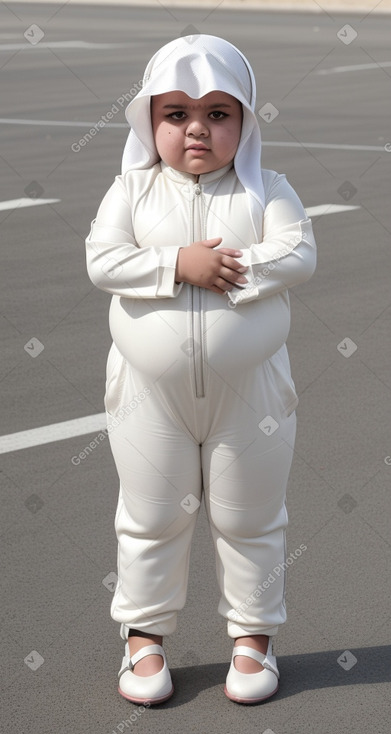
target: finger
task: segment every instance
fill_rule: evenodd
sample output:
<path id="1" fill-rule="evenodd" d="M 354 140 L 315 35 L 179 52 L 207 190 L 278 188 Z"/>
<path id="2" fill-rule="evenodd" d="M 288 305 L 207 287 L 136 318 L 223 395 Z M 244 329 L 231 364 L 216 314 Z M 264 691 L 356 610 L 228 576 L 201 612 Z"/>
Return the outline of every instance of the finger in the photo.
<path id="1" fill-rule="evenodd" d="M 245 284 L 248 282 L 247 278 L 243 275 L 232 270 L 228 268 L 222 268 L 220 272 L 220 277 L 230 283 L 234 285 L 241 284 Z"/>
<path id="2" fill-rule="evenodd" d="M 243 252 L 240 250 L 236 250 L 229 248 L 221 248 L 217 251 L 223 255 L 227 255 L 233 258 L 238 258 L 243 256 Z"/>
<path id="3" fill-rule="evenodd" d="M 220 289 L 224 293 L 230 291 L 234 288 L 234 284 L 226 280 L 222 277 L 218 277 L 220 278 L 217 278 L 214 285 Z"/>
<path id="4" fill-rule="evenodd" d="M 214 285 L 207 289 L 210 290 L 221 295 L 225 295 L 226 293 L 226 291 L 221 289 Z"/>
<path id="5" fill-rule="evenodd" d="M 246 272 L 248 270 L 248 266 L 245 266 L 232 257 L 224 256 L 221 261 L 223 266 L 232 270 L 235 271 L 242 273 Z"/>

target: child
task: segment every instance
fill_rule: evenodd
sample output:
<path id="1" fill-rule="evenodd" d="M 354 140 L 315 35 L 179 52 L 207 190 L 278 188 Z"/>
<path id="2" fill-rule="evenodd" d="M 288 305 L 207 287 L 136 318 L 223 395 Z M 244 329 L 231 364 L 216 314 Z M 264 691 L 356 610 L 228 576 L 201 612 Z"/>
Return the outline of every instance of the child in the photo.
<path id="1" fill-rule="evenodd" d="M 161 640 L 175 630 L 178 611 L 185 605 L 191 539 L 203 493 L 216 553 L 217 576 L 221 594 L 219 612 L 227 619 L 228 634 L 235 642 L 224 693 L 233 701 L 254 704 L 276 693 L 279 675 L 271 641 L 286 618 L 284 573 L 277 577 L 271 571 L 285 560 L 286 488 L 294 448 L 296 396 L 285 343 L 290 327 L 288 288 L 307 280 L 314 272 L 316 256 L 311 224 L 297 196 L 282 174 L 260 168 L 261 138 L 255 111 L 256 88 L 252 68 L 239 50 L 221 38 L 201 35 L 175 39 L 157 52 L 147 66 L 141 90 L 125 110 L 131 129 L 124 153 L 122 173 L 105 195 L 86 241 L 88 274 L 96 286 L 112 294 L 110 324 L 113 344 L 108 357 L 105 401 L 111 447 L 121 482 L 115 523 L 118 540 L 118 582 L 112 603 L 111 616 L 120 623 L 126 650 L 119 676 L 119 692 L 132 702 L 161 703 L 173 694 L 173 686 Z"/>

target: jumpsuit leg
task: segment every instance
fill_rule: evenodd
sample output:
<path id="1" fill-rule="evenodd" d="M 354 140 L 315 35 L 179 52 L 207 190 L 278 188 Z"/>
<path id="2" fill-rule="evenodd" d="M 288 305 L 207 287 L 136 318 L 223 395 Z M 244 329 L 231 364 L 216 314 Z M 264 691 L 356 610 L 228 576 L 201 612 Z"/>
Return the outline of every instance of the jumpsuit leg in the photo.
<path id="1" fill-rule="evenodd" d="M 262 390 L 251 399 L 244 399 L 239 384 L 235 404 L 232 392 L 222 400 L 217 423 L 218 431 L 212 431 L 202 448 L 202 460 L 205 502 L 215 548 L 217 577 L 221 593 L 219 611 L 227 620 L 228 634 L 231 638 L 262 634 L 272 636 L 277 633 L 279 625 L 286 621 L 285 598 L 285 564 L 286 550 L 285 533 L 288 519 L 285 503 L 287 483 L 292 460 L 296 426 L 295 411 L 286 418 L 280 400 L 270 401 L 270 389 L 268 393 L 268 405 L 262 399 Z M 279 425 L 270 434 L 263 432 L 258 425 L 266 415 L 272 416 Z M 231 404 L 229 412 L 224 407 Z"/>
<path id="2" fill-rule="evenodd" d="M 156 400 L 147 398 L 136 410 L 119 423 L 110 433 L 110 443 L 120 481 L 120 491 L 115 523 L 118 542 L 118 581 L 111 608 L 111 616 L 121 624 L 121 635 L 125 640 L 131 627 L 147 633 L 166 636 L 176 629 L 177 613 L 185 604 L 188 580 L 190 548 L 201 496 L 200 446 L 175 424 Z"/>

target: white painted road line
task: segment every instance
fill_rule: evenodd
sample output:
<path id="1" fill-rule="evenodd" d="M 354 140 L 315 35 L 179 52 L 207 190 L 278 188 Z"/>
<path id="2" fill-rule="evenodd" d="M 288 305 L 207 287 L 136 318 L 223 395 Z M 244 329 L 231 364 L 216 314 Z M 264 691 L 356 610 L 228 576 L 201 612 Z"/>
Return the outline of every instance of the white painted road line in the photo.
<path id="1" fill-rule="evenodd" d="M 390 152 L 385 148 L 385 144 L 380 146 L 370 145 L 339 144 L 283 141 L 270 141 L 264 140 L 262 144 L 265 147 L 279 147 L 298 148 L 319 149 L 332 150 L 361 151 Z M 56 126 L 90 128 L 97 125 L 97 121 L 93 122 L 89 121 L 72 121 L 44 120 L 17 118 L 0 118 L 0 124 L 26 125 Z M 110 122 L 105 124 L 106 128 L 129 128 L 128 123 L 114 123 Z"/>
<path id="2" fill-rule="evenodd" d="M 24 50 L 30 51 L 38 49 L 73 49 L 77 48 L 84 49 L 106 49 L 131 48 L 133 44 L 125 43 L 99 43 L 80 41 L 69 41 L 47 42 L 38 41 L 40 42 L 33 44 L 27 42 L 21 43 L 0 44 L 0 52 Z"/>
<path id="3" fill-rule="evenodd" d="M 17 199 L 0 202 L 0 211 L 8 210 L 12 209 L 43 205 L 51 203 L 56 203 L 62 201 L 59 199 L 45 199 L 39 198 L 35 199 L 27 198 L 21 198 Z"/>
<path id="4" fill-rule="evenodd" d="M 102 431 L 106 428 L 106 414 L 103 413 L 53 424 L 37 428 L 6 435 L 0 437 L 0 454 L 7 453 L 23 449 L 66 439 L 90 433 Z"/>
<path id="5" fill-rule="evenodd" d="M 316 74 L 321 75 L 326 75 L 340 73 L 352 72 L 366 70 L 371 70 L 375 69 L 391 67 L 391 61 L 385 61 L 383 62 L 371 63 L 352 65 L 333 67 L 329 69 L 321 69 L 316 72 Z"/>
<path id="6" fill-rule="evenodd" d="M 320 205 L 306 208 L 306 212 L 309 217 L 314 216 L 321 216 L 334 213 L 338 213 L 343 212 L 360 209 L 360 206 L 347 205 L 343 205 L 323 204 L 325 205 Z"/>
<path id="7" fill-rule="evenodd" d="M 320 149 L 336 150 L 355 151 L 364 151 L 387 152 L 384 145 L 380 146 L 364 145 L 335 144 L 321 143 L 295 142 L 271 141 L 263 141 L 262 145 L 265 147 L 286 147 L 297 148 Z"/>
<path id="8" fill-rule="evenodd" d="M 60 202 L 60 199 L 41 199 L 22 198 L 0 202 L 0 211 L 41 205 Z M 344 205 L 324 204 L 318 206 L 310 207 L 306 209 L 308 216 L 319 216 L 327 214 L 337 213 L 352 210 L 359 209 L 361 206 Z"/>
<path id="9" fill-rule="evenodd" d="M 106 413 L 95 414 L 88 416 L 11 434 L 0 436 L 0 454 L 21 450 L 27 448 L 50 443 L 90 433 L 104 430 L 106 426 Z M 319 216 L 359 209 L 359 206 L 345 205 L 325 204 L 306 208 L 306 212 L 308 216 Z M 28 200 L 33 205 L 37 203 L 44 203 L 44 200 L 36 201 Z M 53 201 L 60 201 L 58 200 L 46 200 L 46 202 Z M 4 205 L 11 202 L 3 202 Z"/>
<path id="10" fill-rule="evenodd" d="M 25 125 L 55 126 L 72 127 L 78 127 L 89 128 L 95 126 L 98 122 L 78 121 L 68 121 L 46 120 L 39 120 L 18 118 L 14 119 L 10 118 L 0 118 L 0 124 Z M 107 123 L 106 126 L 111 127 L 126 128 L 130 129 L 128 123 Z"/>

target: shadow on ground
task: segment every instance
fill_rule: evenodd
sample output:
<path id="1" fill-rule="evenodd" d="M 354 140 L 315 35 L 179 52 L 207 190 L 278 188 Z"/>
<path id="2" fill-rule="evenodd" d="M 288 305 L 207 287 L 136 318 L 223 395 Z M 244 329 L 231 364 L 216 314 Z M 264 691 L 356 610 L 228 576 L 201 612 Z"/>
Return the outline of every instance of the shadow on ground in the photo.
<path id="1" fill-rule="evenodd" d="M 345 685 L 367 685 L 391 681 L 391 646 L 356 648 L 349 651 L 358 661 L 347 671 L 337 661 L 344 651 L 336 650 L 289 656 L 278 656 L 278 662 L 281 678 L 279 692 L 273 697 L 273 701 L 293 696 L 305 691 Z M 224 685 L 230 663 L 220 663 L 176 668 L 170 668 L 175 689 L 174 697 L 160 706 L 166 708 L 174 708 L 195 699 L 199 694 L 206 689 Z M 348 657 L 347 664 L 354 659 Z"/>

